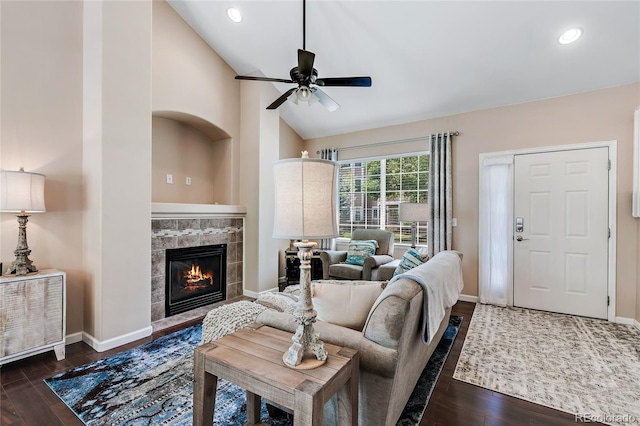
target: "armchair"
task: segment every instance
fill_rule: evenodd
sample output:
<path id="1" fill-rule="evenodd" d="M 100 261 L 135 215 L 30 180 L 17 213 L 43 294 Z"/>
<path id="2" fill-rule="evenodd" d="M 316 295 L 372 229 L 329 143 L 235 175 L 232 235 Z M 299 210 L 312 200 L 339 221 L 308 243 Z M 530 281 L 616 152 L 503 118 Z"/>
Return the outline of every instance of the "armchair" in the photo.
<path id="1" fill-rule="evenodd" d="M 344 263 L 347 257 L 347 251 L 327 251 L 321 252 L 320 256 L 323 268 L 323 279 L 369 280 L 378 280 L 379 265 L 380 266 L 393 261 L 394 234 L 389 231 L 377 229 L 358 229 L 353 232 L 352 237 L 352 241 L 357 240 L 375 240 L 379 243 L 374 255 L 364 259 L 363 266 Z"/>

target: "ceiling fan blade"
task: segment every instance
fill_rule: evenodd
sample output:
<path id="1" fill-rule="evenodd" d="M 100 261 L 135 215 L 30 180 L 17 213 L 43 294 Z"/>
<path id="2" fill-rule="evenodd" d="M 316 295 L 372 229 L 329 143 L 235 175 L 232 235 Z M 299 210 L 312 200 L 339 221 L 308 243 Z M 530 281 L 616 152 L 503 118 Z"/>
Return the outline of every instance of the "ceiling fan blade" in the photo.
<path id="1" fill-rule="evenodd" d="M 320 86 L 344 86 L 367 87 L 371 87 L 372 83 L 371 77 L 337 77 L 335 78 L 318 78 L 314 83 Z"/>
<path id="2" fill-rule="evenodd" d="M 293 92 L 297 90 L 297 88 L 292 88 L 283 94 L 265 109 L 271 110 L 276 109 L 287 100 L 287 99 Z"/>
<path id="3" fill-rule="evenodd" d="M 315 54 L 306 50 L 298 49 L 298 72 L 303 75 L 310 76 L 313 70 L 313 66 L 315 57 Z"/>
<path id="4" fill-rule="evenodd" d="M 323 105 L 328 111 L 332 112 L 340 108 L 340 105 L 336 102 L 324 92 L 317 88 L 311 88 L 312 91 L 318 98 L 319 103 Z"/>
<path id="5" fill-rule="evenodd" d="M 294 81 L 287 79 L 270 78 L 266 77 L 243 76 L 242 76 L 235 76 L 235 79 L 240 80 L 249 80 L 258 81 L 275 82 L 290 83 L 294 83 Z"/>

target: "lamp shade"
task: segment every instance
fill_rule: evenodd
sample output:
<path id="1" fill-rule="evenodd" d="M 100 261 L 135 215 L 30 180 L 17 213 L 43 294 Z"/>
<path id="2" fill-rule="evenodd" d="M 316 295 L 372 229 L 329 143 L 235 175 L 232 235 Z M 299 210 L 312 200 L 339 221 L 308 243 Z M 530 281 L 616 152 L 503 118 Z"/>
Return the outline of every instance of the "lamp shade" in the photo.
<path id="1" fill-rule="evenodd" d="M 398 217 L 401 222 L 428 222 L 428 211 L 426 203 L 400 203 L 399 206 L 399 210 Z"/>
<path id="2" fill-rule="evenodd" d="M 338 164 L 334 162 L 326 160 L 302 158 L 279 160 L 274 165 L 275 211 L 273 237 L 285 239 L 317 239 L 334 237 L 338 235 L 336 212 L 336 188 Z"/>
<path id="3" fill-rule="evenodd" d="M 20 171 L 0 171 L 0 211 L 5 212 L 23 212 L 32 213 L 45 211 L 44 191 L 45 175 Z"/>

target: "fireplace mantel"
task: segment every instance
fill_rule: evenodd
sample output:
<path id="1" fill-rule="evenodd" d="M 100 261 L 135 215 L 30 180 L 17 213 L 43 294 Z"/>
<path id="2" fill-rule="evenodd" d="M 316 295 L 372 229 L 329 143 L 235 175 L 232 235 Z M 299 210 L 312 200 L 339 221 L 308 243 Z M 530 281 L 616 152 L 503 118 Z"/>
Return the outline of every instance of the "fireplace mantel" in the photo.
<path id="1" fill-rule="evenodd" d="M 151 214 L 152 218 L 177 218 L 175 217 L 186 218 L 191 217 L 195 218 L 204 216 L 209 217 L 215 216 L 224 217 L 241 217 L 245 216 L 247 211 L 246 206 L 238 205 L 208 204 L 163 203 L 152 203 Z"/>

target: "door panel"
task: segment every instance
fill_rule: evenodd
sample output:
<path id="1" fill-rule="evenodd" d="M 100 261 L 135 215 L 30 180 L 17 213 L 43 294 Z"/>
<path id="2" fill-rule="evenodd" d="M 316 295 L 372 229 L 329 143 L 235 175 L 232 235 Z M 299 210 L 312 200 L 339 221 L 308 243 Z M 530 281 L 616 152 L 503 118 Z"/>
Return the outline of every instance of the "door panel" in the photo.
<path id="1" fill-rule="evenodd" d="M 608 147 L 519 155 L 515 155 L 514 216 L 523 218 L 523 232 L 516 232 L 514 238 L 514 306 L 607 319 L 608 211 Z"/>

